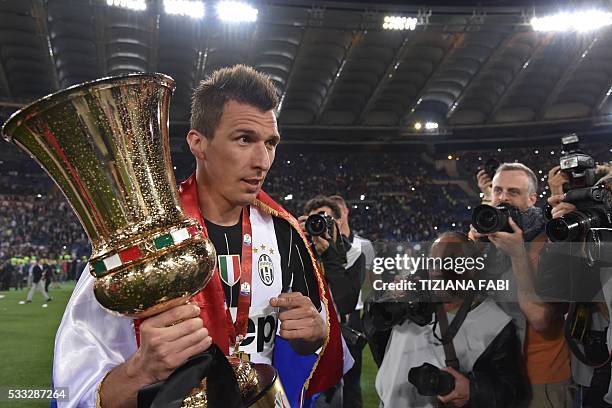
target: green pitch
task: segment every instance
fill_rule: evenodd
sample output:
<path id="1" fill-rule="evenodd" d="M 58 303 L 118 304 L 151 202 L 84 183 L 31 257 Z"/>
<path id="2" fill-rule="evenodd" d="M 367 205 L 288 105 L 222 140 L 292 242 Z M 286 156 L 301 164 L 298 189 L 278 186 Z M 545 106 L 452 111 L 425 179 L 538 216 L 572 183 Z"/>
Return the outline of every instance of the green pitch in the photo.
<path id="1" fill-rule="evenodd" d="M 57 288 L 53 283 L 48 292 L 53 299 L 46 308 L 42 307 L 45 303 L 40 293 L 36 293 L 33 298 L 33 302 L 29 304 L 18 304 L 27 297 L 27 290 L 17 291 L 0 292 L 0 313 L 0 361 L 2 365 L 0 372 L 0 387 L 7 387 L 21 389 L 49 388 L 51 383 L 52 358 L 55 334 L 60 323 L 64 310 L 75 284 L 64 284 Z M 49 407 L 48 402 L 0 402 L 0 406 L 31 407 Z"/>
<path id="2" fill-rule="evenodd" d="M 0 292 L 0 371 L 0 388 L 7 387 L 21 389 L 49 388 L 51 383 L 52 361 L 55 334 L 60 323 L 64 310 L 74 286 L 67 283 L 55 288 L 53 283 L 48 292 L 53 299 L 46 308 L 42 307 L 45 303 L 40 293 L 35 293 L 32 304 L 18 304 L 27 297 L 27 290 L 17 291 Z M 367 346 L 364 350 L 364 357 L 362 371 L 362 384 L 364 403 L 364 407 L 378 407 L 378 400 L 374 387 L 375 376 L 377 369 Z M 47 402 L 0 402 L 0 407 L 49 407 Z"/>

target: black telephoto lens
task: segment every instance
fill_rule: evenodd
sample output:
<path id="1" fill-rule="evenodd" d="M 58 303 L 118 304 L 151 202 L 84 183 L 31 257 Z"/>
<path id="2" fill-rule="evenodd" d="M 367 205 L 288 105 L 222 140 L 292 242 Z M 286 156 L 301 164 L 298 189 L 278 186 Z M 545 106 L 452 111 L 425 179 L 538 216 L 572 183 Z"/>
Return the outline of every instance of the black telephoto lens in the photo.
<path id="1" fill-rule="evenodd" d="M 571 231 L 575 231 L 575 223 L 568 224 L 568 220 L 561 218 L 550 220 L 546 225 L 546 233 L 550 240 L 554 242 L 563 242 L 570 241 Z"/>
<path id="2" fill-rule="evenodd" d="M 566 242 L 582 240 L 586 235 L 589 229 L 600 226 L 601 222 L 600 214 L 595 211 L 585 210 L 587 211 L 575 211 L 556 219 L 549 221 L 546 225 L 546 233 L 550 240 L 554 242 Z"/>

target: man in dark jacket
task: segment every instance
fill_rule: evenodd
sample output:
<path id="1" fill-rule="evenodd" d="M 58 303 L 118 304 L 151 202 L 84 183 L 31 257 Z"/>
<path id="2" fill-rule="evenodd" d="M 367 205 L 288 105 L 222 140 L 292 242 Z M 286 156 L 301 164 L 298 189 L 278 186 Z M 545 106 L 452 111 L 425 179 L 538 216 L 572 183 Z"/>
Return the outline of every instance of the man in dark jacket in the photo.
<path id="1" fill-rule="evenodd" d="M 0 269 L 0 291 L 4 290 L 8 291 L 10 289 L 10 285 L 12 281 L 13 275 L 13 271 L 14 269 L 10 259 L 6 259 L 3 263 Z"/>
<path id="2" fill-rule="evenodd" d="M 44 284 L 45 292 L 49 293 L 49 288 L 50 284 L 53 280 L 53 272 L 54 266 L 50 265 L 50 260 L 47 260 L 43 265 L 43 278 L 45 282 Z"/>
<path id="3" fill-rule="evenodd" d="M 43 269 L 40 264 L 36 262 L 32 269 L 32 274 L 33 276 L 32 285 L 28 294 L 27 297 L 26 303 L 31 303 L 35 290 L 39 289 L 45 299 L 46 302 L 49 302 L 51 299 L 47 293 L 45 289 L 43 277 Z"/>
<path id="4" fill-rule="evenodd" d="M 325 196 L 316 196 L 305 204 L 303 216 L 299 218 L 313 249 L 317 256 L 329 286 L 337 313 L 343 328 L 343 336 L 353 357 L 357 362 L 359 369 L 356 380 L 354 379 L 345 390 L 346 375 L 342 383 L 327 391 L 315 402 L 314 407 L 351 407 L 358 408 L 362 406 L 361 393 L 359 386 L 359 376 L 361 359 L 357 360 L 356 348 L 361 352 L 362 346 L 358 346 L 348 337 L 347 326 L 350 315 L 354 312 L 359 299 L 361 284 L 361 279 L 365 274 L 365 255 L 351 253 L 352 243 L 349 237 L 342 234 L 343 224 L 341 209 L 335 201 Z M 326 228 L 326 232 L 318 236 L 311 236 L 305 227 L 305 223 L 308 217 L 315 214 L 330 216 L 333 223 Z M 351 258 L 349 263 L 349 253 Z"/>
<path id="5" fill-rule="evenodd" d="M 340 225 L 341 210 L 335 202 L 324 196 L 317 196 L 306 203 L 304 210 L 305 215 L 299 218 L 314 251 L 323 267 L 325 277 L 328 282 L 341 323 L 345 323 L 348 314 L 354 311 L 358 301 L 361 284 L 361 278 L 365 273 L 365 257 L 362 253 L 350 267 L 345 267 L 347 263 L 347 254 L 351 247 L 349 239 L 340 233 Z M 309 215 L 324 214 L 334 219 L 330 230 L 319 236 L 310 236 L 304 224 Z"/>

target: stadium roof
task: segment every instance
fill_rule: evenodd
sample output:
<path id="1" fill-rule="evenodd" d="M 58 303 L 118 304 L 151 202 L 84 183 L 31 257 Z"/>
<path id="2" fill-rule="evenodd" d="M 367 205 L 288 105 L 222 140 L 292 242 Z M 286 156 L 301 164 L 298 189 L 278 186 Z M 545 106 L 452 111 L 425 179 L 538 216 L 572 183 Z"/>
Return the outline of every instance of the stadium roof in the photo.
<path id="1" fill-rule="evenodd" d="M 612 29 L 606 28 L 585 32 L 535 32 L 529 23 L 532 17 L 563 10 L 598 6 L 609 2 L 510 1 L 493 0 L 476 2 L 424 1 L 347 2 L 285 1 L 251 2 L 259 11 L 255 23 L 227 23 L 218 20 L 213 7 L 208 7 L 202 19 L 166 14 L 162 0 L 146 0 L 147 9 L 141 12 L 107 5 L 112 0 L 0 0 L 0 117 L 5 118 L 21 105 L 61 88 L 100 77 L 140 71 L 156 71 L 171 75 L 178 82 L 171 109 L 171 132 L 182 141 L 188 125 L 190 91 L 197 82 L 218 67 L 247 62 L 271 76 L 282 97 L 279 119 L 285 141 L 368 143 L 429 140 L 437 143 L 494 138 L 509 141 L 574 130 L 597 134 L 607 132 L 612 111 Z M 381 27 L 387 14 L 416 18 L 415 30 L 385 30 Z M 415 129 L 416 122 L 423 126 L 428 122 L 439 124 L 437 129 Z"/>

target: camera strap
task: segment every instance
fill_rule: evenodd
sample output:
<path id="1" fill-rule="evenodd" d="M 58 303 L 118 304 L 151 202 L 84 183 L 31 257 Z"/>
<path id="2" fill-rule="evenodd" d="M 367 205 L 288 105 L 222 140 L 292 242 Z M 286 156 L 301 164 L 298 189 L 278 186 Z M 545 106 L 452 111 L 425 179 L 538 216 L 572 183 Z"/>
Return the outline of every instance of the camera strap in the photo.
<path id="1" fill-rule="evenodd" d="M 453 341 L 454 333 L 447 341 L 442 341 L 445 357 L 445 363 L 447 367 L 451 367 L 458 371 L 460 370 L 459 363 Z M 436 307 L 436 314 L 437 320 L 440 326 L 440 330 L 442 338 L 443 339 L 447 337 L 449 333 L 448 317 L 443 303 L 439 303 Z M 452 322 L 456 321 L 459 316 L 458 314 Z M 435 327 L 434 329 L 434 336 L 435 334 Z"/>
<path id="2" fill-rule="evenodd" d="M 447 366 L 451 367 L 459 371 L 459 363 L 454 346 L 453 340 L 466 318 L 476 296 L 476 293 L 470 292 L 465 297 L 462 304 L 450 325 L 448 322 L 448 317 L 443 302 L 436 305 L 436 321 L 440 326 L 441 337 L 438 337 L 435 332 L 435 323 L 434 325 L 433 336 L 442 343 L 444 349 Z"/>
<path id="3" fill-rule="evenodd" d="M 342 234 L 338 225 L 334 221 L 334 229 L 336 233 L 336 240 L 333 239 L 333 233 L 328 242 L 332 245 L 335 250 L 341 257 L 341 258 L 346 258 L 346 253 L 347 253 L 351 245 L 350 241 L 344 236 Z M 343 261 L 346 263 L 346 259 Z"/>
<path id="4" fill-rule="evenodd" d="M 577 331 L 580 332 L 579 338 L 584 338 L 584 334 L 588 323 L 584 322 L 584 303 L 571 302 L 569 308 L 568 315 L 564 324 L 564 332 L 567 343 L 571 351 L 577 359 L 587 366 L 595 368 L 601 368 L 611 363 L 612 361 L 612 351 L 604 362 L 596 362 L 588 358 L 585 352 L 578 347 L 578 343 L 576 339 Z M 586 318 L 590 319 L 590 310 L 587 310 L 588 314 Z"/>

